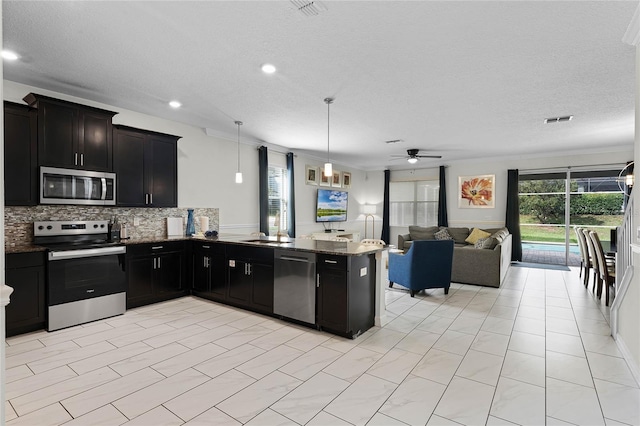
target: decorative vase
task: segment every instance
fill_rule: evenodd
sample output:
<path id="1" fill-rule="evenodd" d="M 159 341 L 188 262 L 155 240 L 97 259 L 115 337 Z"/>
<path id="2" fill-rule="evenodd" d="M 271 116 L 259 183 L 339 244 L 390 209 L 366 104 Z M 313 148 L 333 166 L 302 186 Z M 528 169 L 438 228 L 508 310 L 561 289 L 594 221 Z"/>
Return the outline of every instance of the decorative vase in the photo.
<path id="1" fill-rule="evenodd" d="M 188 214 L 187 218 L 186 231 L 186 236 L 193 236 L 195 233 L 194 214 L 194 210 L 192 209 L 187 209 Z"/>

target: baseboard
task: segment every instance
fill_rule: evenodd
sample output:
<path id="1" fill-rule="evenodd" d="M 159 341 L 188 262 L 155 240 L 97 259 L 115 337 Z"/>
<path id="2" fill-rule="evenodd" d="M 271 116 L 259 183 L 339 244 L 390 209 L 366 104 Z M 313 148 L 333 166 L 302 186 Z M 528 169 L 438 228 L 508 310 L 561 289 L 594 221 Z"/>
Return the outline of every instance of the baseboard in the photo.
<path id="1" fill-rule="evenodd" d="M 620 335 L 618 334 L 615 340 L 618 348 L 622 354 L 637 384 L 640 385 L 640 369 L 636 361 L 633 357 L 628 347 Z"/>

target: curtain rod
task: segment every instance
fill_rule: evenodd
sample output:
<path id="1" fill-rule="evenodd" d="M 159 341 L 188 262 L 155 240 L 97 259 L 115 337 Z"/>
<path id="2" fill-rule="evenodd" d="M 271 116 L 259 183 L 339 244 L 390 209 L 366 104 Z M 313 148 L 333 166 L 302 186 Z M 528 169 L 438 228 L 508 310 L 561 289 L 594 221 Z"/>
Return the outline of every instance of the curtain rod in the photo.
<path id="1" fill-rule="evenodd" d="M 627 163 L 610 163 L 608 164 L 586 165 L 568 166 L 550 167 L 546 168 L 524 169 L 520 169 L 518 173 L 525 174 L 533 174 L 537 172 L 541 172 L 558 171 L 558 172 L 570 170 L 578 170 L 587 169 L 590 171 L 608 170 L 612 168 L 618 169 L 622 169 Z"/>

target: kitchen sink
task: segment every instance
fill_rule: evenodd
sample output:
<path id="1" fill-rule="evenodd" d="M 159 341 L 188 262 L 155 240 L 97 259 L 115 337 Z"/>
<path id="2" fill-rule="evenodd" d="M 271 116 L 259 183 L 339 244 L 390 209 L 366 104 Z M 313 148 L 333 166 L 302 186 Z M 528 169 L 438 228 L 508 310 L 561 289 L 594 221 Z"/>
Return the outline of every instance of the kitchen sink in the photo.
<path id="1" fill-rule="evenodd" d="M 293 242 L 291 241 L 278 241 L 259 239 L 255 239 L 253 240 L 246 240 L 243 242 L 254 243 L 276 246 L 280 246 L 293 244 Z"/>

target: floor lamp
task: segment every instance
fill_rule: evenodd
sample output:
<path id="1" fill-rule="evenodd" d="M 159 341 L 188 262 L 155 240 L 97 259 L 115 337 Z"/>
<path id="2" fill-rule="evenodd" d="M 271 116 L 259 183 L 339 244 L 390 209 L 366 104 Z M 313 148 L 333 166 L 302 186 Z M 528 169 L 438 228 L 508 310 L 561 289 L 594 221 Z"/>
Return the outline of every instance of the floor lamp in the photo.
<path id="1" fill-rule="evenodd" d="M 376 206 L 374 205 L 366 205 L 366 203 L 363 207 L 363 212 L 365 215 L 365 238 L 367 238 L 367 233 L 368 221 L 370 217 L 372 220 L 372 238 L 375 238 L 375 220 Z"/>

